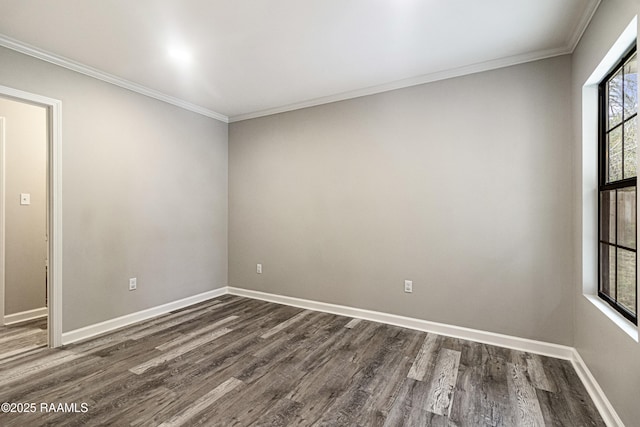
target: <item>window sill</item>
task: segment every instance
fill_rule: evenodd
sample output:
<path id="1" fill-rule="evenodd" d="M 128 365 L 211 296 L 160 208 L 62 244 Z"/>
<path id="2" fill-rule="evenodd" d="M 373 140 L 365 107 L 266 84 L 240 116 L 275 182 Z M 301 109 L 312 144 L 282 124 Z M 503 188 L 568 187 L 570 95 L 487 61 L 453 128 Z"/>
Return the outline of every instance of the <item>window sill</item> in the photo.
<path id="1" fill-rule="evenodd" d="M 584 297 L 589 301 L 632 339 L 636 342 L 639 342 L 638 328 L 634 324 L 630 322 L 605 302 L 595 295 L 584 294 Z"/>

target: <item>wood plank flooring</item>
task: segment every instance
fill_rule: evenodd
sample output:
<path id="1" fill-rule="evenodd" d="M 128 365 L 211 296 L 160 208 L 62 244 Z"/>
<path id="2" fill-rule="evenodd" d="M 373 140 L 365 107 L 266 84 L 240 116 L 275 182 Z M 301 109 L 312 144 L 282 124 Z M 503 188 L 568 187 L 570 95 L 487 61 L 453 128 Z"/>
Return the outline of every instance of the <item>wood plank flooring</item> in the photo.
<path id="1" fill-rule="evenodd" d="M 47 329 L 47 318 L 39 319 L 20 323 L 8 326 L 0 326 L 0 361 L 6 359 L 14 358 L 42 347 L 46 347 L 48 342 Z"/>
<path id="2" fill-rule="evenodd" d="M 139 426 L 231 426 L 601 426 L 605 425 L 572 367 L 567 361 L 376 323 L 228 295 L 122 329 L 97 338 L 58 349 L 35 349 L 17 357 L 0 358 L 0 402 L 36 403 L 35 413 L 0 413 L 0 426 L 92 426 L 96 425 Z M 0 354 L 11 335 L 31 336 L 25 331 L 9 333 L 0 329 Z"/>

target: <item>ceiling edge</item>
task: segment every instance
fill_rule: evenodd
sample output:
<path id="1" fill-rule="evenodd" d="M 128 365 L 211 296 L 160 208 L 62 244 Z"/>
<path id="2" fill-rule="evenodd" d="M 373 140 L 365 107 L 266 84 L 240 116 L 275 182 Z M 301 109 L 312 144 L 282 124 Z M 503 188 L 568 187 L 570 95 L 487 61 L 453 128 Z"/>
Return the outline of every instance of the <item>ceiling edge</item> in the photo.
<path id="1" fill-rule="evenodd" d="M 524 54 L 488 61 L 457 68 L 428 74 L 416 77 L 341 93 L 273 108 L 229 117 L 230 123 L 311 107 L 390 91 L 448 79 L 492 70 L 567 54 L 571 53 L 570 47 L 563 47 Z"/>
<path id="2" fill-rule="evenodd" d="M 589 5 L 585 8 L 584 12 L 573 31 L 572 35 L 569 39 L 567 45 L 571 53 L 573 53 L 589 24 L 593 18 L 602 0 L 591 0 Z"/>
<path id="3" fill-rule="evenodd" d="M 305 101 L 229 117 L 214 111 L 127 80 L 72 60 L 25 43 L 0 33 L 0 46 L 25 54 L 135 92 L 226 123 L 230 123 L 341 101 L 409 87 L 520 64 L 567 54 L 573 53 L 600 4 L 602 0 L 591 0 L 577 24 L 565 47 L 541 51 L 483 62 L 453 69 L 437 72 L 384 84 L 336 94 Z"/>
<path id="4" fill-rule="evenodd" d="M 197 105 L 163 93 L 91 67 L 61 56 L 27 44 L 0 33 L 0 45 L 7 48 L 39 59 L 71 70 L 97 79 L 123 88 L 173 105 L 192 112 L 218 120 L 229 124 L 229 118 L 224 115 Z"/>

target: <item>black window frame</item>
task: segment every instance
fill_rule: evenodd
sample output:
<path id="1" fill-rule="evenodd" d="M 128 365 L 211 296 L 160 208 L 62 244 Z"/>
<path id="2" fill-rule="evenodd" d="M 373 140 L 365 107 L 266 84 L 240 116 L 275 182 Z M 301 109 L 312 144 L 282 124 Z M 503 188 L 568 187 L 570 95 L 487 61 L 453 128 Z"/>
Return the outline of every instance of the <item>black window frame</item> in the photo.
<path id="1" fill-rule="evenodd" d="M 636 249 L 617 244 L 617 225 L 618 221 L 617 202 L 617 190 L 629 188 L 634 188 L 636 195 L 636 204 L 638 195 L 637 188 L 637 171 L 635 177 L 629 178 L 624 178 L 619 180 L 607 183 L 608 164 L 607 159 L 607 134 L 620 125 L 622 129 L 622 140 L 624 144 L 624 127 L 626 122 L 638 116 L 638 112 L 628 118 L 623 117 L 622 122 L 611 129 L 607 129 L 609 117 L 607 106 L 607 84 L 612 77 L 616 75 L 637 52 L 637 46 L 634 44 L 620 59 L 606 76 L 602 80 L 598 87 L 599 96 L 598 115 L 598 235 L 598 296 L 623 316 L 634 324 L 638 326 L 638 250 L 637 211 L 635 220 L 636 224 Z M 616 289 L 616 295 L 615 299 L 602 291 L 602 278 L 601 274 L 602 264 L 601 258 L 602 244 L 606 244 L 614 247 L 632 251 L 636 254 L 635 273 L 635 282 L 636 312 L 633 313 L 620 303 L 617 297 L 618 287 L 617 283 L 618 279 L 617 270 L 615 275 Z M 616 227 L 616 245 L 601 239 L 602 210 L 601 201 L 603 192 L 616 190 Z M 622 168 L 624 172 L 624 145 L 622 147 Z M 636 122 L 640 128 L 639 117 Z M 640 143 L 636 149 L 640 151 Z"/>

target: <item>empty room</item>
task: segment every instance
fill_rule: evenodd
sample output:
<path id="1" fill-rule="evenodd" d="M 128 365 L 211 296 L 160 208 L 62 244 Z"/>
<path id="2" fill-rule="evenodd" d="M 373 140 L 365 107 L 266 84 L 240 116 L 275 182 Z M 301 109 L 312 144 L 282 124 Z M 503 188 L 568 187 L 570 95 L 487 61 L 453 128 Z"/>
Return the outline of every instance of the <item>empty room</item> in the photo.
<path id="1" fill-rule="evenodd" d="M 640 348 L 637 317 L 638 23 L 638 0 L 374 0 L 168 1 L 0 0 L 0 426 L 230 426 L 637 426 L 640 419 Z"/>

